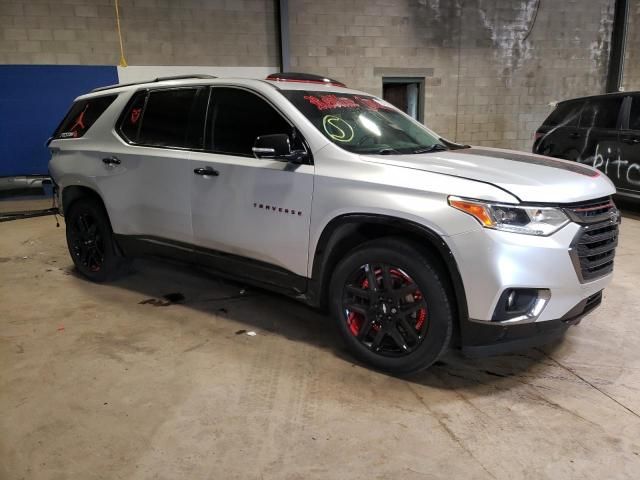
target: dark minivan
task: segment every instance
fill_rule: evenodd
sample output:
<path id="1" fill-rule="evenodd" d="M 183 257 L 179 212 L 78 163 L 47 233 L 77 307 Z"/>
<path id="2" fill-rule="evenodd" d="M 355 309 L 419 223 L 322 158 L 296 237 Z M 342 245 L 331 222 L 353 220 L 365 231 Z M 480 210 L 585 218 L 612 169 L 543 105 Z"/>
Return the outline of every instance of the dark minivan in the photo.
<path id="1" fill-rule="evenodd" d="M 534 153 L 581 162 L 595 167 L 602 171 L 614 182 L 619 195 L 640 200 L 640 92 L 622 92 L 561 101 L 536 132 L 533 148 Z"/>

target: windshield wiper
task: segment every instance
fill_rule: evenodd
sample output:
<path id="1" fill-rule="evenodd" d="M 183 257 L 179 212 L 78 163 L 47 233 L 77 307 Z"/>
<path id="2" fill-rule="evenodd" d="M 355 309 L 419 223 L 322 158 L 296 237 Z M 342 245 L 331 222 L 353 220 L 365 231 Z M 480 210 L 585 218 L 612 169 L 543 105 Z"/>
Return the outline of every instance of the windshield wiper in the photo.
<path id="1" fill-rule="evenodd" d="M 396 154 L 400 154 L 400 152 L 392 148 L 386 147 L 384 148 L 382 148 L 377 151 L 373 152 L 374 154 L 385 155 Z"/>
<path id="2" fill-rule="evenodd" d="M 432 146 L 417 149 L 412 152 L 413 154 L 428 153 L 439 151 L 445 151 L 449 149 L 445 146 L 441 144 L 433 144 Z"/>

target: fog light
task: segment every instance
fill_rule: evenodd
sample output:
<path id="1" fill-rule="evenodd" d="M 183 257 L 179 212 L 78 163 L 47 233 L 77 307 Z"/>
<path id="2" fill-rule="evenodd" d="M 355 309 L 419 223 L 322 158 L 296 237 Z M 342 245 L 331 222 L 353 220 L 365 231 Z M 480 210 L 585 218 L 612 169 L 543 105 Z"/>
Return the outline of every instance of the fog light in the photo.
<path id="1" fill-rule="evenodd" d="M 507 310 L 512 310 L 514 306 L 516 298 L 516 291 L 512 289 L 507 298 Z"/>
<path id="2" fill-rule="evenodd" d="M 536 320 L 542 312 L 549 300 L 551 295 L 549 289 L 512 288 L 504 291 L 499 299 L 492 318 L 494 322 L 508 323 L 531 322 Z"/>

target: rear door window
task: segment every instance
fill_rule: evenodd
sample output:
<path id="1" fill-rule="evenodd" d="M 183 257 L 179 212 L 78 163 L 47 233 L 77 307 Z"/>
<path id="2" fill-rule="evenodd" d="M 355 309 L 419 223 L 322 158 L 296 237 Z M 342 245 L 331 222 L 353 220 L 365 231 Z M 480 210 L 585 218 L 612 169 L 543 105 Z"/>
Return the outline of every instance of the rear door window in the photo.
<path id="1" fill-rule="evenodd" d="M 629 120 L 629 128 L 633 130 L 640 130 L 640 96 L 633 96 L 631 106 Z"/>
<path id="2" fill-rule="evenodd" d="M 557 106 L 545 121 L 544 126 L 577 126 L 583 102 L 564 102 L 557 105 Z"/>
<path id="3" fill-rule="evenodd" d="M 593 128 L 616 129 L 618 125 L 618 119 L 621 106 L 623 101 L 623 97 L 613 97 L 609 98 L 604 98 L 589 100 L 586 105 L 580 117 L 580 127 L 585 128 Z"/>
<path id="4" fill-rule="evenodd" d="M 199 88 L 179 88 L 181 89 L 160 90 L 150 91 L 147 101 L 142 114 L 141 124 L 136 143 L 151 146 L 188 148 L 192 146 L 189 137 L 190 117 Z"/>
<path id="5" fill-rule="evenodd" d="M 53 136 L 54 139 L 79 138 L 85 135 L 85 134 L 117 97 L 117 95 L 108 95 L 78 101 L 74 103 L 64 119 L 59 126 Z"/>

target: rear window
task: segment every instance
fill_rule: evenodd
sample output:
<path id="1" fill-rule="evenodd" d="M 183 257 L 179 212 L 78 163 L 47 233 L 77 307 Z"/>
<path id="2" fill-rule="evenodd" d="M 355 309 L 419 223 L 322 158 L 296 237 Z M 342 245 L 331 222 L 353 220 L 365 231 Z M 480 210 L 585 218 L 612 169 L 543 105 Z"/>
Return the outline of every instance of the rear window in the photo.
<path id="1" fill-rule="evenodd" d="M 557 105 L 557 106 L 543 124 L 547 126 L 577 126 L 582 105 L 582 102 L 564 102 Z"/>
<path id="2" fill-rule="evenodd" d="M 78 101 L 74 103 L 56 131 L 52 137 L 55 139 L 79 138 L 83 136 L 111 104 L 117 97 L 117 95 L 107 95 Z"/>
<path id="3" fill-rule="evenodd" d="M 623 98 L 621 97 L 615 97 L 611 98 L 604 98 L 589 100 L 581 115 L 580 122 L 580 127 L 585 128 L 589 128 L 593 127 L 598 128 L 613 129 L 617 128 L 618 117 Z"/>

